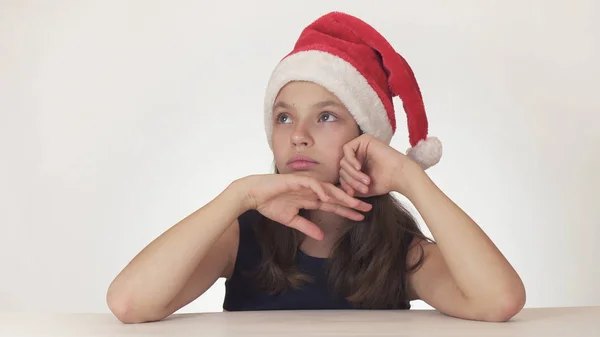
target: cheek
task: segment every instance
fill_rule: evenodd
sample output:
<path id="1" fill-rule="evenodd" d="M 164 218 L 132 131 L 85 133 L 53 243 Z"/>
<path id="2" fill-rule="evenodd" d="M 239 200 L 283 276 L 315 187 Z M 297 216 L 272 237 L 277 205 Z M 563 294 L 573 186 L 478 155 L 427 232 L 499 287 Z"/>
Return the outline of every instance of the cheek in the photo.
<path id="1" fill-rule="evenodd" d="M 342 129 L 333 131 L 326 137 L 324 137 L 324 141 L 328 143 L 328 147 L 334 152 L 339 153 L 343 153 L 343 146 L 358 136 L 359 135 L 354 133 L 356 132 L 352 132 L 346 128 Z"/>
<path id="2" fill-rule="evenodd" d="M 334 136 L 323 139 L 324 149 L 325 154 L 328 159 L 329 166 L 333 169 L 339 170 L 339 164 L 344 155 L 343 150 L 343 146 L 353 138 L 343 135 L 339 135 L 343 137 L 338 137 Z"/>
<path id="3" fill-rule="evenodd" d="M 328 155 L 331 160 L 332 169 L 335 169 L 339 175 L 340 162 L 344 156 L 343 147 L 344 145 L 359 136 L 359 132 L 351 132 L 348 130 L 344 130 L 344 132 L 335 133 L 333 136 L 325 140 L 327 143 Z"/>
<path id="4" fill-rule="evenodd" d="M 281 136 L 276 133 L 273 133 L 272 138 L 272 150 L 275 163 L 280 170 L 281 168 L 281 162 L 285 160 L 286 151 L 285 146 L 282 141 Z"/>

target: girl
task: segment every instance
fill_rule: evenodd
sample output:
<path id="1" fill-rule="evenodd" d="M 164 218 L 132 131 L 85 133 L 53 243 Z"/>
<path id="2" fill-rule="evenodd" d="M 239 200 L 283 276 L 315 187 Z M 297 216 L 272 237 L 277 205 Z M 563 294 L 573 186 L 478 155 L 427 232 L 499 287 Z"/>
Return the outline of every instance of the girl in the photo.
<path id="1" fill-rule="evenodd" d="M 108 306 L 120 321 L 129 323 L 161 320 L 200 296 L 220 277 L 227 278 L 224 310 L 341 309 L 409 309 L 410 301 L 421 299 L 441 312 L 459 318 L 490 321 L 506 321 L 521 310 L 525 302 L 525 287 L 516 272 L 481 229 L 430 180 L 425 170 L 438 162 L 441 155 L 441 144 L 437 138 L 427 136 L 427 121 L 420 92 L 410 67 L 377 31 L 360 19 L 334 11 L 321 17 L 304 29 L 293 50 L 277 66 L 267 86 L 265 101 L 265 128 L 275 161 L 275 174 L 254 175 L 235 180 L 216 198 L 169 229 L 140 252 L 116 278 L 108 289 Z M 396 124 L 392 97 L 401 97 L 406 114 L 411 147 L 406 156 L 389 146 Z M 433 235 L 435 243 L 426 238 L 409 212 L 390 195 L 397 191 L 413 203 Z"/>

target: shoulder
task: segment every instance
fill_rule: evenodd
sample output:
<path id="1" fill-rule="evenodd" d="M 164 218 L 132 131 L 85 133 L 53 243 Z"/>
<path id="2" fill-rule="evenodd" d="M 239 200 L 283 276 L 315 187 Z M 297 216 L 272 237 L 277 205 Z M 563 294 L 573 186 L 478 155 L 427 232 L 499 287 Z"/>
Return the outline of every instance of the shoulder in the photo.
<path id="1" fill-rule="evenodd" d="M 235 246 L 235 250 L 237 251 L 239 244 L 240 239 L 253 235 L 253 229 L 255 225 L 259 220 L 262 216 L 258 211 L 254 210 L 248 210 L 241 214 L 232 224 L 226 231 L 223 235 L 227 240 L 232 242 L 236 242 Z"/>
<path id="2" fill-rule="evenodd" d="M 240 215 L 228 229 L 224 234 L 222 238 L 228 248 L 229 262 L 227 270 L 223 276 L 230 279 L 236 268 L 241 264 L 245 264 L 245 261 L 255 255 L 258 247 L 256 241 L 254 230 L 254 226 L 258 223 L 262 216 L 257 210 L 248 210 Z"/>
<path id="3" fill-rule="evenodd" d="M 413 241 L 407 257 L 407 264 L 409 268 L 417 263 L 417 267 L 407 274 L 407 280 L 408 286 L 407 288 L 409 300 L 422 300 L 435 308 L 439 309 L 449 304 L 458 305 L 465 302 L 464 296 L 455 281 L 443 256 L 437 243 L 417 239 Z"/>
<path id="4" fill-rule="evenodd" d="M 432 274 L 430 266 L 431 254 L 436 255 L 437 245 L 433 242 L 425 240 L 421 238 L 413 237 L 410 242 L 406 257 L 406 267 L 408 271 L 407 276 L 407 286 L 408 298 L 410 301 L 420 299 L 416 292 L 415 283 L 422 282 L 423 278 L 427 278 L 427 274 Z"/>
<path id="5" fill-rule="evenodd" d="M 263 217 L 261 213 L 256 210 L 248 210 L 241 214 L 237 219 L 238 223 L 239 230 L 239 234 L 247 235 L 251 234 L 253 228 L 260 220 Z"/>
<path id="6" fill-rule="evenodd" d="M 410 270 L 414 266 L 421 265 L 424 261 L 428 251 L 430 251 L 434 245 L 436 244 L 430 241 L 427 241 L 421 238 L 412 236 L 408 245 L 407 258 L 407 266 Z"/>

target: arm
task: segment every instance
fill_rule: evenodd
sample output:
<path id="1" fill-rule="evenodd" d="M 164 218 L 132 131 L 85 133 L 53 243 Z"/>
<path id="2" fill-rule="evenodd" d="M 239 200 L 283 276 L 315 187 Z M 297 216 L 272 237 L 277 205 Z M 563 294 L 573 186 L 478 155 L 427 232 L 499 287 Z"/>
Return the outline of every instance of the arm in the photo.
<path id="1" fill-rule="evenodd" d="M 237 180 L 209 203 L 176 224 L 143 249 L 116 278 L 109 287 L 107 301 L 110 309 L 121 321 L 129 323 L 161 320 L 204 293 L 220 277 L 229 277 L 232 273 L 237 253 L 239 224 L 236 219 L 247 210 L 254 209 L 273 220 L 299 230 L 306 234 L 318 237 L 321 231 L 318 226 L 298 214 L 300 209 L 317 209 L 330 212 L 356 220 L 361 220 L 363 215 L 354 210 L 369 211 L 370 205 L 349 196 L 332 184 L 320 182 L 314 178 L 288 174 L 267 174 L 249 176 Z"/>
<path id="2" fill-rule="evenodd" d="M 409 186 L 403 186 L 404 194 L 415 206 L 430 230 L 436 242 L 435 244 L 415 243 L 422 245 L 425 257 L 423 266 L 407 278 L 413 298 L 419 298 L 444 313 L 453 316 L 468 319 L 491 321 L 507 321 L 524 307 L 525 299 L 525 291 L 523 283 L 514 269 L 479 226 L 435 185 L 421 168 L 415 165 L 406 165 L 404 169 L 405 178 L 401 181 L 410 181 Z M 413 260 L 420 249 L 412 249 L 408 259 Z"/>
<path id="3" fill-rule="evenodd" d="M 238 188 L 235 182 L 213 200 L 173 226 L 143 249 L 112 282 L 107 293 L 107 302 L 110 309 L 121 322 L 131 323 L 160 320 L 192 301 L 203 293 L 220 277 L 226 277 L 231 271 L 238 242 L 238 232 L 237 217 L 246 210 L 244 194 Z"/>

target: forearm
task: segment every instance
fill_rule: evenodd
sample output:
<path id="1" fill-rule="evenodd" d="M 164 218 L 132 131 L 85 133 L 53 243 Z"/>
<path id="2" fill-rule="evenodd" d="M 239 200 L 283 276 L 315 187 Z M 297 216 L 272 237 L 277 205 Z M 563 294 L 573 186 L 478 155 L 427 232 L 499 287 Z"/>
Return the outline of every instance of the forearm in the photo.
<path id="1" fill-rule="evenodd" d="M 409 174 L 411 182 L 406 196 L 414 205 L 430 230 L 449 269 L 456 283 L 468 300 L 481 304 L 490 303 L 495 301 L 514 300 L 504 298 L 524 291 L 521 279 L 510 264 L 501 253 L 490 239 L 476 223 L 437 187 L 424 171 L 414 168 Z"/>
<path id="2" fill-rule="evenodd" d="M 109 287 L 107 298 L 109 305 L 124 306 L 131 310 L 143 309 L 150 312 L 164 308 L 178 293 L 183 287 L 194 271 L 196 267 L 207 254 L 212 246 L 235 220 L 241 214 L 245 211 L 244 194 L 237 189 L 237 184 L 233 183 L 212 201 L 188 216 L 173 226 L 143 249 L 126 267 L 115 279 Z"/>

